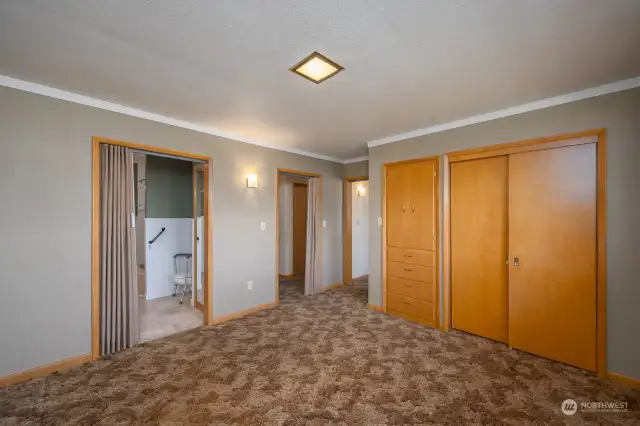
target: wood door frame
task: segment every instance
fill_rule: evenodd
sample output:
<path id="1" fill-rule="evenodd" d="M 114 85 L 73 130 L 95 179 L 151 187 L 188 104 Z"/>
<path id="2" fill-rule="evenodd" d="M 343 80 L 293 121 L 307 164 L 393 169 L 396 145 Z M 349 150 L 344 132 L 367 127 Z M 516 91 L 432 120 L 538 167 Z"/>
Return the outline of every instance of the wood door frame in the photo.
<path id="1" fill-rule="evenodd" d="M 444 185 L 444 199 L 443 212 L 444 216 L 443 243 L 443 297 L 444 319 L 441 329 L 448 330 L 451 326 L 451 229 L 450 190 L 450 163 L 461 161 L 526 152 L 587 144 L 596 142 L 597 162 L 596 239 L 596 299 L 596 375 L 603 377 L 607 375 L 606 355 L 606 128 L 592 130 L 518 141 L 448 153 L 444 157 L 445 166 L 443 179 Z"/>
<path id="2" fill-rule="evenodd" d="M 343 179 L 343 284 L 347 284 L 351 282 L 353 278 L 351 277 L 352 273 L 352 222 L 351 218 L 352 212 L 352 208 L 351 185 L 356 182 L 369 181 L 369 176 L 356 176 Z"/>
<path id="3" fill-rule="evenodd" d="M 434 264 L 434 274 L 435 278 L 434 287 L 434 319 L 436 328 L 441 328 L 440 313 L 440 250 L 440 232 L 441 228 L 440 221 L 440 202 L 441 198 L 440 175 L 440 156 L 430 156 L 421 158 L 383 163 L 382 168 L 382 255 L 382 312 L 387 313 L 387 210 L 387 202 L 386 198 L 387 190 L 387 174 L 388 168 L 397 165 L 414 163 L 428 161 L 434 161 L 435 169 L 434 186 L 434 219 L 435 223 Z"/>
<path id="4" fill-rule="evenodd" d="M 204 239 L 204 258 L 206 263 L 205 282 L 203 286 L 205 293 L 205 302 L 204 325 L 210 325 L 212 321 L 212 252 L 211 219 L 212 215 L 209 178 L 212 161 L 211 157 L 164 148 L 139 144 L 96 136 L 92 140 L 92 203 L 91 286 L 91 315 L 92 321 L 91 344 L 92 348 L 91 359 L 96 361 L 100 356 L 99 336 L 100 324 L 99 320 L 100 298 L 99 286 L 100 274 L 100 260 L 99 256 L 100 248 L 100 169 L 100 144 L 106 144 L 124 147 L 148 152 L 181 157 L 203 161 L 205 173 L 204 178 Z"/>
<path id="5" fill-rule="evenodd" d="M 192 167 L 193 189 L 193 207 L 194 217 L 193 230 L 195 238 L 193 240 L 193 252 L 192 291 L 193 305 L 204 314 L 205 314 L 207 310 L 205 304 L 199 302 L 197 294 L 198 290 L 197 286 L 200 278 L 198 271 L 198 245 L 197 234 L 198 228 L 197 224 L 198 202 L 197 204 L 198 194 L 197 175 L 199 164 L 194 163 Z M 206 303 L 207 288 L 203 286 L 205 293 L 204 298 Z M 205 172 L 203 166 L 203 175 Z"/>
<path id="6" fill-rule="evenodd" d="M 297 186 L 301 186 L 305 187 L 306 195 L 308 202 L 308 183 L 294 182 L 293 183 L 292 203 L 293 221 L 292 237 L 293 241 L 292 245 L 293 261 L 293 276 L 296 276 L 295 269 L 297 255 L 296 257 L 295 243 L 296 229 L 295 199 L 296 201 L 295 188 Z M 306 242 L 306 234 L 305 237 L 305 259 L 306 257 L 306 251 L 307 247 Z M 305 222 L 307 221 L 308 215 L 308 210 L 305 216 Z"/>
<path id="7" fill-rule="evenodd" d="M 320 214 L 322 218 L 323 186 L 323 182 L 322 175 L 314 173 L 283 168 L 276 168 L 276 181 L 275 190 L 276 194 L 275 213 L 276 213 L 275 220 L 276 227 L 275 238 L 275 285 L 276 299 L 275 306 L 279 305 L 279 280 L 280 276 L 279 271 L 279 199 L 280 201 L 279 192 L 280 174 L 282 173 L 302 176 L 319 178 L 320 208 Z M 322 281 L 322 267 L 323 263 L 322 254 L 322 231 L 320 234 L 320 278 Z"/>

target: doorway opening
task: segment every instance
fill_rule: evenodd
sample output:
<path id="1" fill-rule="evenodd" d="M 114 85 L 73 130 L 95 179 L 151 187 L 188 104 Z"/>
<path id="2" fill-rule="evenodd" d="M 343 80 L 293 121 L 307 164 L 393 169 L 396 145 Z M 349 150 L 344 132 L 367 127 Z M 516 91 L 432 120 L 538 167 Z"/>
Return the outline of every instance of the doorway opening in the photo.
<path id="1" fill-rule="evenodd" d="M 344 285 L 356 282 L 364 285 L 368 284 L 369 266 L 369 185 L 368 176 L 358 176 L 344 179 L 343 188 L 343 207 L 344 251 Z"/>
<path id="2" fill-rule="evenodd" d="M 92 359 L 107 356 L 141 342 L 163 337 L 211 322 L 211 268 L 209 196 L 209 167 L 211 159 L 204 156 L 95 137 L 93 143 L 92 291 Z"/>
<path id="3" fill-rule="evenodd" d="M 172 334 L 201 326 L 204 320 L 204 311 L 202 281 L 202 247 L 199 243 L 202 237 L 203 183 L 203 166 L 199 161 L 134 150 L 134 200 L 136 219 L 135 239 L 139 296 L 138 311 L 139 316 L 140 342 L 161 338 Z"/>
<path id="4" fill-rule="evenodd" d="M 277 178 L 276 214 L 277 218 L 277 259 L 276 263 L 277 277 L 276 291 L 278 300 L 283 298 L 292 299 L 306 295 L 312 295 L 321 290 L 321 193 L 321 175 L 293 170 L 277 169 Z"/>

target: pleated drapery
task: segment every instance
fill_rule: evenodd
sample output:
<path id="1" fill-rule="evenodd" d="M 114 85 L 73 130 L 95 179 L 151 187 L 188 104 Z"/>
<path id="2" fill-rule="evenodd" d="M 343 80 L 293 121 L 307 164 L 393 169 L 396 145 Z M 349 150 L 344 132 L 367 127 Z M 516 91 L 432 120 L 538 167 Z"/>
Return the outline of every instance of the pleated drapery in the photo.
<path id="1" fill-rule="evenodd" d="M 101 166 L 100 175 L 100 311 L 100 355 L 109 355 L 134 345 L 139 341 L 140 333 L 139 327 L 135 238 L 135 230 L 132 226 L 134 207 L 133 156 L 129 148 L 105 144 L 100 147 Z"/>
<path id="2" fill-rule="evenodd" d="M 307 242 L 305 273 L 305 295 L 314 295 L 320 292 L 322 287 L 321 276 L 321 235 L 322 229 L 321 206 L 321 182 L 319 178 L 315 177 L 311 177 L 308 182 L 307 209 Z"/>

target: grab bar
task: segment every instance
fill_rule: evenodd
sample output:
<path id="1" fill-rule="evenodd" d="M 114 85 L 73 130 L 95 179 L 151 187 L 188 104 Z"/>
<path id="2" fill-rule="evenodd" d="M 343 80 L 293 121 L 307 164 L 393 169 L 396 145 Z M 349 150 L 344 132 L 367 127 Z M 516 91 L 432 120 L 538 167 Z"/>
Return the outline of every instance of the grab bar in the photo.
<path id="1" fill-rule="evenodd" d="M 166 228 L 163 227 L 159 233 L 151 240 L 149 241 L 149 245 L 151 245 L 165 232 Z"/>

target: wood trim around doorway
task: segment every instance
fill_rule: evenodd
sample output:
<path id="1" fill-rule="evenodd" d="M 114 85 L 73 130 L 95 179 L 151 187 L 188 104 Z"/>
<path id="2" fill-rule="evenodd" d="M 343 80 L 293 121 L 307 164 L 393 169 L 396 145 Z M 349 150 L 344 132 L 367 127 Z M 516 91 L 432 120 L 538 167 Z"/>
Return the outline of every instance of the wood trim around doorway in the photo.
<path id="1" fill-rule="evenodd" d="M 91 257 L 92 261 L 91 274 L 91 301 L 92 335 L 91 339 L 92 345 L 91 359 L 95 360 L 100 357 L 99 342 L 99 312 L 100 300 L 99 289 L 100 269 L 99 258 L 100 236 L 100 144 L 107 144 L 126 147 L 132 149 L 167 155 L 175 156 L 204 161 L 204 218 L 204 259 L 206 263 L 205 284 L 204 282 L 205 299 L 204 325 L 210 325 L 212 320 L 212 262 L 211 213 L 209 189 L 209 175 L 212 158 L 206 156 L 169 149 L 138 144 L 95 136 L 92 139 L 92 232 Z"/>
<path id="2" fill-rule="evenodd" d="M 315 177 L 319 178 L 320 196 L 320 214 L 322 218 L 323 194 L 323 182 L 322 175 L 314 173 L 282 168 L 276 168 L 276 184 L 275 186 L 276 198 L 275 235 L 275 259 L 276 264 L 275 283 L 276 300 L 275 305 L 276 307 L 279 303 L 279 282 L 280 278 L 279 265 L 279 218 L 279 199 L 280 175 L 282 173 L 306 177 Z M 322 281 L 322 242 L 323 240 L 321 231 L 320 238 L 320 266 L 321 264 L 320 278 Z"/>
<path id="3" fill-rule="evenodd" d="M 352 208 L 351 186 L 354 182 L 369 181 L 369 176 L 356 176 L 343 179 L 343 248 L 343 266 L 344 275 L 343 278 L 343 284 L 351 283 L 352 277 L 352 220 L 351 222 Z"/>
<path id="4" fill-rule="evenodd" d="M 597 283 L 596 294 L 596 372 L 599 377 L 607 377 L 606 356 L 606 225 L 606 128 L 585 131 L 495 145 L 450 153 L 444 156 L 445 165 L 443 179 L 444 186 L 443 207 L 444 220 L 443 239 L 443 318 L 442 329 L 447 330 L 451 327 L 451 254 L 450 195 L 450 163 L 460 161 L 532 151 L 593 143 L 597 143 L 597 208 L 596 279 Z"/>

